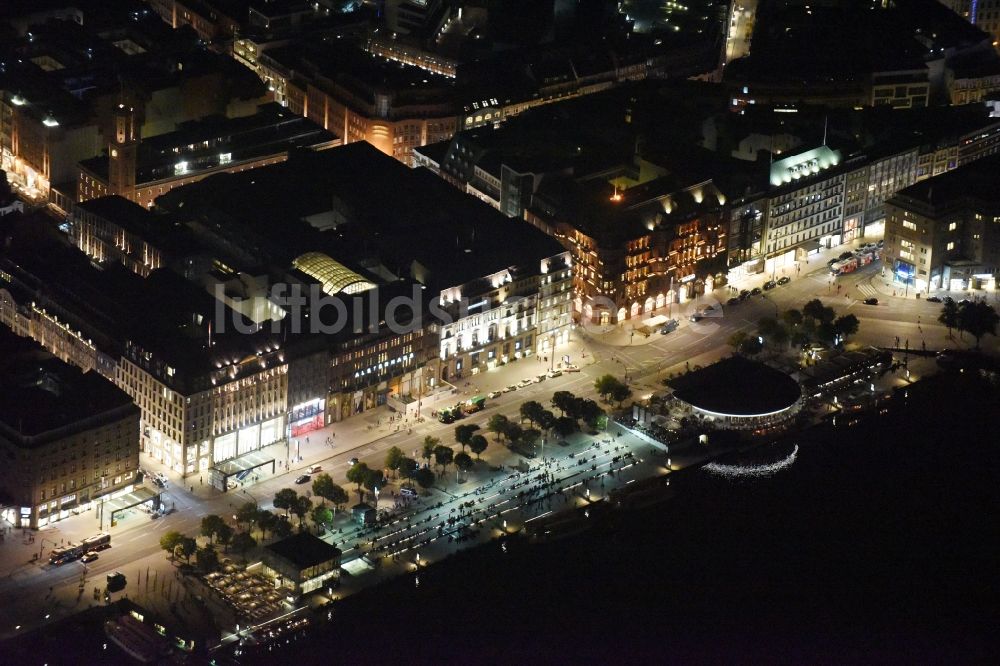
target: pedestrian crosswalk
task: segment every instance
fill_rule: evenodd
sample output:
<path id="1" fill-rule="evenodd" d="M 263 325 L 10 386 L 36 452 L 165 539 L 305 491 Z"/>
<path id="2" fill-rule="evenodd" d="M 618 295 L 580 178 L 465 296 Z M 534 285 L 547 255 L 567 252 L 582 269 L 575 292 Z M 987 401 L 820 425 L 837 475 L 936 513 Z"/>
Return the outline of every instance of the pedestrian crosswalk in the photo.
<path id="1" fill-rule="evenodd" d="M 871 297 L 876 297 L 878 294 L 877 290 L 872 286 L 868 284 L 858 284 L 857 287 L 858 291 L 866 298 Z"/>

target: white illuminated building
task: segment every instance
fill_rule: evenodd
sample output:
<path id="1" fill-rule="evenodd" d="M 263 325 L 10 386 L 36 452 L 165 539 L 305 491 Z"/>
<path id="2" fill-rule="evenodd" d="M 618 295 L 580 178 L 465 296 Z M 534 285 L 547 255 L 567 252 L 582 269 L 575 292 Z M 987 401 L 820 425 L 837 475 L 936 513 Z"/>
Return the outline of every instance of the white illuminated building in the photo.
<path id="1" fill-rule="evenodd" d="M 531 355 L 549 352 L 570 339 L 572 275 L 569 253 L 563 252 L 533 264 L 507 268 L 461 286 L 441 290 L 439 305 L 454 320 L 441 326 L 440 351 L 442 380 L 476 374 Z"/>
<path id="2" fill-rule="evenodd" d="M 253 452 L 285 438 L 286 431 L 288 366 L 278 343 L 261 341 L 256 352 L 251 350 L 219 349 L 210 354 L 214 368 L 208 369 L 193 364 L 187 368 L 174 367 L 168 359 L 172 354 L 158 355 L 130 341 L 118 367 L 117 382 L 135 401 L 141 410 L 143 448 L 147 454 L 180 475 L 208 474 L 213 465 Z"/>

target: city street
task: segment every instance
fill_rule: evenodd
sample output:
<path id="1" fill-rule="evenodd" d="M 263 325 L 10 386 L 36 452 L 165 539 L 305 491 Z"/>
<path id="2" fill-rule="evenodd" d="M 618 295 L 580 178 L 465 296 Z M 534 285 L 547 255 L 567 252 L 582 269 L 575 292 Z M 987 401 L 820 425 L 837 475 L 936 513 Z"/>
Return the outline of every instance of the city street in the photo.
<path id="1" fill-rule="evenodd" d="M 739 3 L 735 2 L 730 5 L 730 11 L 726 44 L 725 62 L 727 63 L 750 54 L 750 46 L 757 5 L 757 0 L 744 0 Z"/>

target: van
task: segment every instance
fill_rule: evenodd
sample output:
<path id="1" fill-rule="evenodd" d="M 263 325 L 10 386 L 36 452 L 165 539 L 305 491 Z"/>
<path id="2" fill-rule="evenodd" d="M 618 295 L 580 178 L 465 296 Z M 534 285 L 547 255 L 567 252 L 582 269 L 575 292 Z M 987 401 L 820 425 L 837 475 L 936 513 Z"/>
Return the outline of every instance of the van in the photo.
<path id="1" fill-rule="evenodd" d="M 400 489 L 400 494 L 404 497 L 411 498 L 415 498 L 419 495 L 415 489 L 408 487 L 404 487 Z"/>

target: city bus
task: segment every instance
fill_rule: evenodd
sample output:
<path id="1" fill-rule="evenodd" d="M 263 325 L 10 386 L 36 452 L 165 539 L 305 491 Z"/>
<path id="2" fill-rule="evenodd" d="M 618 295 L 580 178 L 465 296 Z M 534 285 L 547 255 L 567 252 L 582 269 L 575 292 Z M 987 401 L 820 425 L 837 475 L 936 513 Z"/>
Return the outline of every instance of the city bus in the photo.
<path id="1" fill-rule="evenodd" d="M 858 268 L 858 261 L 856 257 L 851 257 L 850 259 L 839 261 L 830 266 L 830 270 L 833 275 L 841 275 L 853 272 Z"/>
<path id="2" fill-rule="evenodd" d="M 484 409 L 486 400 L 487 400 L 486 396 L 478 395 L 464 402 L 460 405 L 462 411 L 467 414 L 475 413 Z"/>
<path id="3" fill-rule="evenodd" d="M 106 533 L 102 533 L 86 539 L 77 545 L 71 544 L 62 548 L 54 549 L 50 555 L 50 564 L 60 565 L 78 559 L 88 552 L 102 550 L 110 547 L 111 535 Z"/>

